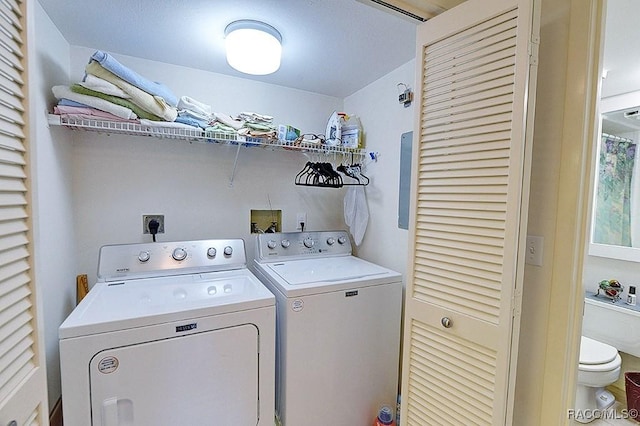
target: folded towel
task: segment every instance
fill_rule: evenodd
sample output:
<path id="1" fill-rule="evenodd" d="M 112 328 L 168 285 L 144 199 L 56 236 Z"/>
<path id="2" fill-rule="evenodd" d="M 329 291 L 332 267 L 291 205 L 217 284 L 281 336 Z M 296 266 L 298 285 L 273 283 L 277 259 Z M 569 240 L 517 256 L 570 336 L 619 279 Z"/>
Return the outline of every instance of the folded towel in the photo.
<path id="1" fill-rule="evenodd" d="M 273 121 L 273 117 L 268 115 L 260 114 L 253 112 L 241 112 L 238 118 L 247 121 L 259 123 L 270 123 Z"/>
<path id="2" fill-rule="evenodd" d="M 177 122 L 156 121 L 141 119 L 140 122 L 141 125 L 144 126 L 156 128 L 167 128 L 176 129 L 195 130 L 199 130 L 199 128 L 190 125 Z"/>
<path id="3" fill-rule="evenodd" d="M 177 117 L 175 121 L 178 122 L 202 128 L 204 129 L 209 125 L 210 121 L 209 119 L 203 119 L 196 114 L 191 111 L 185 110 L 180 110 Z"/>
<path id="4" fill-rule="evenodd" d="M 170 89 L 161 83 L 152 81 L 146 78 L 141 76 L 134 71 L 118 62 L 117 60 L 107 53 L 100 51 L 96 51 L 91 57 L 91 59 L 98 62 L 106 69 L 123 80 L 153 95 L 162 97 L 169 105 L 176 107 L 178 101 L 176 96 L 172 93 Z"/>
<path id="5" fill-rule="evenodd" d="M 81 102 L 77 102 L 64 98 L 59 98 L 58 103 L 58 105 L 70 106 L 81 107 L 90 107 L 85 104 L 79 103 Z"/>
<path id="6" fill-rule="evenodd" d="M 109 95 L 127 99 L 131 97 L 129 95 L 121 89 L 113 84 L 105 80 L 95 76 L 91 74 L 86 74 L 83 81 L 78 83 L 82 86 L 95 91 Z"/>
<path id="7" fill-rule="evenodd" d="M 217 121 L 206 127 L 205 130 L 207 132 L 214 132 L 230 134 L 237 134 L 236 130 L 235 129 L 220 122 L 217 122 Z"/>
<path id="8" fill-rule="evenodd" d="M 101 66 L 98 62 L 92 61 L 85 68 L 86 72 L 103 79 L 117 86 L 129 95 L 132 102 L 144 110 L 166 121 L 174 121 L 177 116 L 177 109 L 171 105 L 167 104 L 163 98 L 159 96 L 154 96 L 129 83 Z"/>
<path id="9" fill-rule="evenodd" d="M 113 114 L 118 117 L 125 119 L 134 119 L 138 117 L 136 115 L 131 109 L 115 104 L 103 99 L 96 97 L 78 93 L 72 92 L 68 86 L 57 85 L 52 88 L 52 92 L 57 99 L 67 99 Z"/>
<path id="10" fill-rule="evenodd" d="M 197 120 L 202 121 L 207 123 L 211 122 L 215 120 L 215 117 L 212 115 L 202 114 L 191 110 L 185 109 L 181 109 L 179 110 L 178 111 L 178 115 L 187 116 L 188 116 Z"/>
<path id="11" fill-rule="evenodd" d="M 79 106 L 72 106 L 57 104 L 59 105 L 54 106 L 54 114 L 67 116 L 75 118 L 86 119 L 94 119 L 114 121 L 137 122 L 139 121 L 137 119 L 129 120 L 125 120 L 110 113 L 86 106 L 81 107 Z"/>
<path id="12" fill-rule="evenodd" d="M 226 114 L 222 113 L 217 113 L 216 111 L 215 116 L 215 118 L 220 122 L 236 130 L 237 130 L 241 129 L 244 125 L 246 123 L 242 120 L 236 120 L 234 119 L 230 116 Z"/>
<path id="13" fill-rule="evenodd" d="M 125 107 L 131 110 L 140 118 L 144 118 L 157 121 L 163 121 L 163 119 L 144 110 L 130 100 L 117 97 L 94 91 L 78 84 L 73 84 L 70 88 L 71 91 L 75 93 L 103 99 L 111 103 Z"/>
<path id="14" fill-rule="evenodd" d="M 178 102 L 177 108 L 180 110 L 188 110 L 196 113 L 200 115 L 208 117 L 212 115 L 212 111 L 211 106 L 207 105 L 187 96 L 182 96 Z"/>

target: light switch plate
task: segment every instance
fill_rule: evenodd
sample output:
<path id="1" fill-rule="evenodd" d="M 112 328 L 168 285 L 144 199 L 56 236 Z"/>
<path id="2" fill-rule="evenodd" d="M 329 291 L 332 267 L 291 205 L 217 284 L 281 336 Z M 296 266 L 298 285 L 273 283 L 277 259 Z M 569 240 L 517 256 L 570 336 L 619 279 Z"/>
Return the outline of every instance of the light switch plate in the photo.
<path id="1" fill-rule="evenodd" d="M 526 241 L 526 252 L 525 263 L 536 266 L 542 266 L 543 262 L 543 252 L 544 238 L 540 236 L 527 236 Z"/>

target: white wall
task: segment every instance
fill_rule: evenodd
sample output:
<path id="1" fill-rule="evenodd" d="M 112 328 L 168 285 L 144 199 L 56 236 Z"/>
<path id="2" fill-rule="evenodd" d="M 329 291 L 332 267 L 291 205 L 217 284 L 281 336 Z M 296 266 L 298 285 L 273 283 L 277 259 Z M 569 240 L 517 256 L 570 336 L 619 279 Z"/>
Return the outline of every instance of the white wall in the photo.
<path id="1" fill-rule="evenodd" d="M 46 115 L 48 106 L 53 100 L 51 86 L 68 81 L 69 67 L 69 46 L 44 12 L 39 3 L 35 1 L 35 39 L 30 41 L 30 49 L 35 50 L 35 55 L 29 54 L 33 60 L 30 64 L 29 84 L 32 102 L 30 115 L 32 122 L 31 131 L 32 205 L 33 209 L 34 271 L 38 294 L 42 299 L 44 334 L 49 401 L 49 407 L 52 408 L 60 393 L 60 382 L 58 344 L 58 326 L 75 304 L 76 248 L 71 186 L 72 147 L 65 135 L 50 132 L 47 126 Z"/>
<path id="2" fill-rule="evenodd" d="M 359 256 L 399 272 L 405 275 L 407 266 L 408 232 L 398 227 L 398 203 L 399 187 L 400 143 L 402 133 L 413 131 L 414 113 L 414 104 L 406 108 L 398 102 L 398 83 L 403 83 L 415 89 L 415 59 L 397 69 L 345 99 L 345 112 L 359 114 L 365 133 L 367 151 L 379 152 L 377 163 L 369 160 L 366 172 L 371 181 L 366 190 L 369 212 L 369 218 L 367 231 L 361 245 L 357 251 Z"/>
<path id="3" fill-rule="evenodd" d="M 307 212 L 307 229 L 344 229 L 342 200 L 344 189 L 302 187 L 294 185 L 294 177 L 309 159 L 302 153 L 251 148 L 241 149 L 232 187 L 230 181 L 236 150 L 234 146 L 192 143 L 185 141 L 77 132 L 59 129 L 74 139 L 73 186 L 74 210 L 77 214 L 78 254 L 79 271 L 89 274 L 90 282 L 94 281 L 100 245 L 150 241 L 150 235 L 142 235 L 142 214 L 165 214 L 165 234 L 158 234 L 159 241 L 236 237 L 244 238 L 252 255 L 253 239 L 250 234 L 250 209 L 282 209 L 283 230 L 295 231 L 296 212 Z M 167 64 L 119 55 L 114 55 L 120 62 L 148 78 L 163 82 L 178 96 L 187 95 L 212 106 L 215 111 L 236 114 L 242 111 L 252 111 L 272 115 L 276 123 L 291 124 L 305 132 L 324 133 L 327 120 L 333 111 L 342 109 L 342 100 L 335 98 Z M 71 82 L 81 79 L 84 67 L 95 49 L 73 46 L 71 54 Z"/>

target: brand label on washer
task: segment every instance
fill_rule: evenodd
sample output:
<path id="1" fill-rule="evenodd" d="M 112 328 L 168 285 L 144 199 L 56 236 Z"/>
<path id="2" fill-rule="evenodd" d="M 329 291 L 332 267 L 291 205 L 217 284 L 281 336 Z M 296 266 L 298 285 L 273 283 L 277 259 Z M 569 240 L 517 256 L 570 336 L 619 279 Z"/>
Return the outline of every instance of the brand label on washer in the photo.
<path id="1" fill-rule="evenodd" d="M 183 325 L 179 326 L 176 326 L 176 333 L 184 332 L 193 330 L 197 328 L 197 323 L 192 323 L 190 324 Z"/>
<path id="2" fill-rule="evenodd" d="M 299 312 L 303 310 L 304 306 L 304 301 L 301 299 L 294 299 L 291 304 L 291 309 L 295 312 Z"/>
<path id="3" fill-rule="evenodd" d="M 100 372 L 104 374 L 108 374 L 114 372 L 118 369 L 119 364 L 119 360 L 113 356 L 109 356 L 100 360 L 97 367 Z"/>

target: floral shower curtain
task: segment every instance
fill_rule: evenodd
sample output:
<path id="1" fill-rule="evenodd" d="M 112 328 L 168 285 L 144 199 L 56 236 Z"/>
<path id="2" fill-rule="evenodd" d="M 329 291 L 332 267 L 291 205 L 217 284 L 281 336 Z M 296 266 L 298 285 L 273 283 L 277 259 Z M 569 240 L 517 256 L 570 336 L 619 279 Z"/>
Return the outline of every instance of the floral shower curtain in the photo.
<path id="1" fill-rule="evenodd" d="M 599 171 L 596 201 L 593 242 L 598 243 L 622 246 L 631 246 L 631 193 L 632 177 L 636 152 L 636 145 L 633 141 L 603 134 L 601 144 L 599 163 Z"/>

